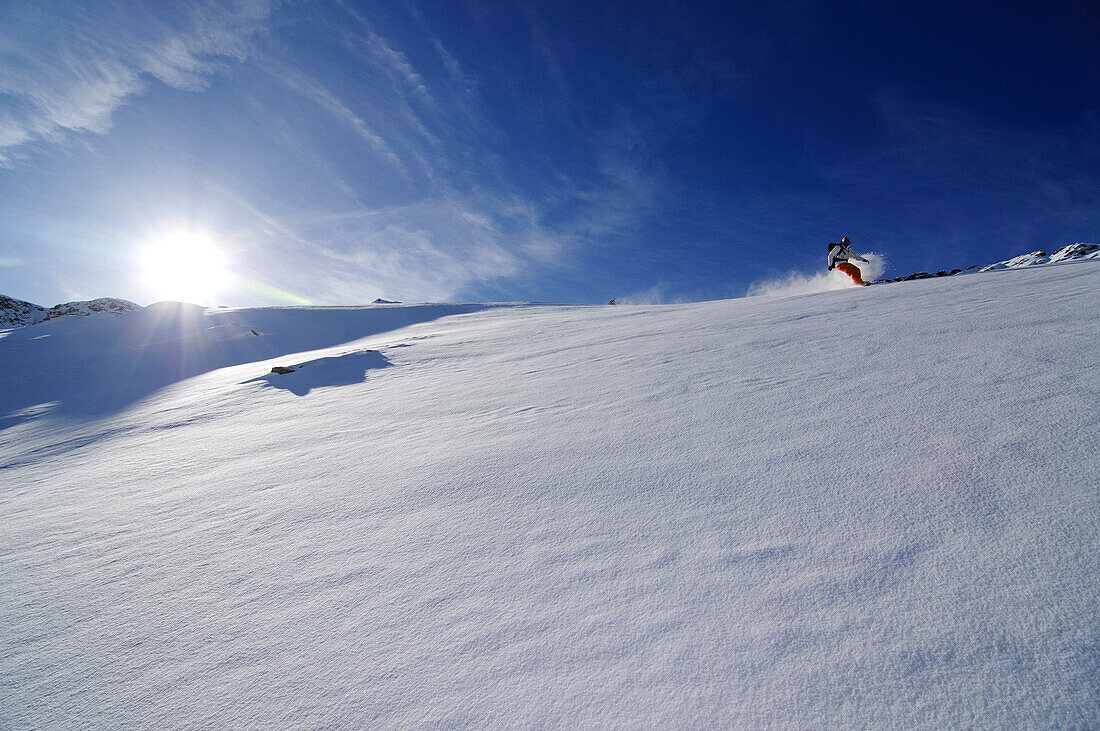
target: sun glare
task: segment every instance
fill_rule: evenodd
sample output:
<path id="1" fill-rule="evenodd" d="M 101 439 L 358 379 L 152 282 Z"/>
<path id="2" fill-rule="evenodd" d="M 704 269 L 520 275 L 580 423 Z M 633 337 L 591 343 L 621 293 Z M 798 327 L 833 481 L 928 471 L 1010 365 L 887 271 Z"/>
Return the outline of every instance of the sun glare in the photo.
<path id="1" fill-rule="evenodd" d="M 146 247 L 140 254 L 143 283 L 155 298 L 165 300 L 175 300 L 197 304 L 211 305 L 227 285 L 229 277 L 226 258 L 209 236 L 197 232 L 179 231 L 165 236 Z"/>

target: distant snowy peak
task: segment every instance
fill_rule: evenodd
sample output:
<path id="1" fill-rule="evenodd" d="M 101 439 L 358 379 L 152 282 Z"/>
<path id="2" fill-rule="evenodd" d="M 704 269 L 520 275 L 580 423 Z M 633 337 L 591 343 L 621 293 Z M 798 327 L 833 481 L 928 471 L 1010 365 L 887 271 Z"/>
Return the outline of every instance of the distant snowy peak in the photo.
<path id="1" fill-rule="evenodd" d="M 1100 245 L 1096 244 L 1077 243 L 1062 248 L 1050 257 L 1050 263 L 1067 260 L 1083 258 L 1100 258 Z"/>
<path id="2" fill-rule="evenodd" d="M 980 271 L 989 271 L 1001 269 L 1022 267 L 1077 259 L 1094 258 L 1100 258 L 1100 245 L 1087 243 L 1075 243 L 1062 248 L 1049 256 L 1045 251 L 1037 251 L 1015 257 L 1011 259 L 982 267 Z"/>
<path id="3" fill-rule="evenodd" d="M 88 301 L 77 301 L 56 305 L 46 311 L 46 320 L 64 316 L 77 316 L 84 317 L 104 314 L 115 315 L 142 310 L 141 306 L 132 302 L 116 298 L 100 298 Z"/>
<path id="4" fill-rule="evenodd" d="M 118 315 L 127 312 L 142 310 L 141 306 L 129 301 L 115 298 L 100 298 L 88 301 L 76 301 L 56 305 L 48 309 L 32 303 L 0 295 L 0 328 L 20 327 L 35 324 L 56 318 L 70 316 L 85 317 L 99 315 Z"/>
<path id="5" fill-rule="evenodd" d="M 42 307 L 31 303 L 6 296 L 0 294 L 0 328 L 19 327 L 39 322 L 44 319 L 46 310 Z"/>
<path id="6" fill-rule="evenodd" d="M 1007 260 L 984 266 L 974 265 L 965 270 L 941 271 L 934 274 L 926 272 L 918 272 L 907 276 L 875 280 L 875 284 L 887 283 L 956 275 L 961 274 L 1019 268 L 1080 259 L 1089 259 L 1100 258 L 1100 244 L 1086 243 L 1076 243 L 1061 248 L 1053 254 L 1048 255 L 1046 251 L 1040 250 L 1017 256 Z"/>

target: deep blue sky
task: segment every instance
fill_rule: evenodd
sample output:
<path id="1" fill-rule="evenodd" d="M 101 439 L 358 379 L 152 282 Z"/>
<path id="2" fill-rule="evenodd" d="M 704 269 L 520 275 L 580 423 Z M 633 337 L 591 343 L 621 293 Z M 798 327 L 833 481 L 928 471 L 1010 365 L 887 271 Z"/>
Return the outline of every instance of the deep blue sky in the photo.
<path id="1" fill-rule="evenodd" d="M 172 288 L 150 278 L 142 251 L 165 239 L 186 250 L 196 235 L 224 253 L 229 276 L 202 290 L 203 304 L 360 303 L 375 299 L 603 302 L 614 297 L 668 302 L 739 296 L 755 281 L 789 272 L 813 273 L 824 266 L 825 243 L 848 234 L 858 250 L 882 253 L 894 275 L 994 262 L 1022 252 L 1100 239 L 1100 11 L 1094 2 L 983 3 L 837 2 L 389 2 L 133 2 L 0 0 L 0 292 L 44 304 L 106 295 L 147 302 L 188 294 L 186 276 Z"/>

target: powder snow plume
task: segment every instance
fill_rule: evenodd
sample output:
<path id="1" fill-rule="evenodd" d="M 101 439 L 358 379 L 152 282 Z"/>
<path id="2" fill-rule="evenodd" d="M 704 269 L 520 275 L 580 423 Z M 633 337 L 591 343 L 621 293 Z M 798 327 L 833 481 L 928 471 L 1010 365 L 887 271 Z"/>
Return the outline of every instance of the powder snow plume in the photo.
<path id="1" fill-rule="evenodd" d="M 749 287 L 747 296 L 775 296 L 782 297 L 856 287 L 849 276 L 837 270 L 825 271 L 812 275 L 808 275 L 798 272 L 790 272 L 777 278 L 756 282 Z M 864 281 L 874 281 L 884 274 L 887 262 L 883 256 L 872 252 L 860 254 L 869 262 L 853 262 L 861 271 Z"/>

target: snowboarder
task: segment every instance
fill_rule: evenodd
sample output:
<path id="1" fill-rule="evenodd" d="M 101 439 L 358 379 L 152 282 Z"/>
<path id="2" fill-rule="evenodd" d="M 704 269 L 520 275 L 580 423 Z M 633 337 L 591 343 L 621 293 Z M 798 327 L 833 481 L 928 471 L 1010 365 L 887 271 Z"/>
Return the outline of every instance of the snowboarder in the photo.
<path id="1" fill-rule="evenodd" d="M 853 264 L 849 263 L 848 259 L 853 259 L 867 263 L 869 261 L 855 253 L 851 248 L 849 239 L 846 235 L 839 243 L 830 243 L 828 249 L 828 267 L 830 271 L 835 268 L 849 275 L 857 285 L 868 285 L 862 279 L 860 269 Z"/>

